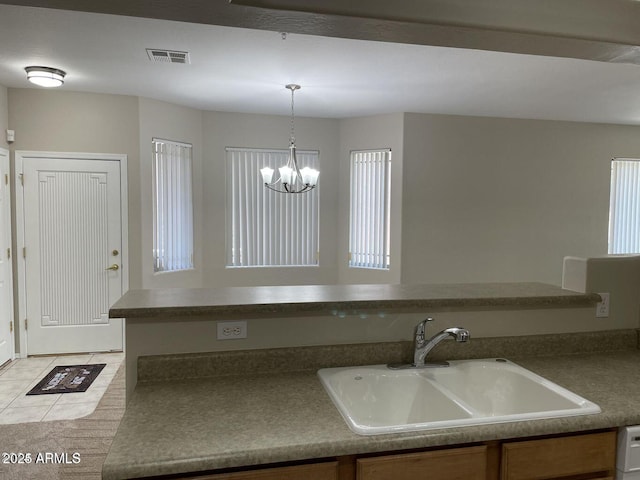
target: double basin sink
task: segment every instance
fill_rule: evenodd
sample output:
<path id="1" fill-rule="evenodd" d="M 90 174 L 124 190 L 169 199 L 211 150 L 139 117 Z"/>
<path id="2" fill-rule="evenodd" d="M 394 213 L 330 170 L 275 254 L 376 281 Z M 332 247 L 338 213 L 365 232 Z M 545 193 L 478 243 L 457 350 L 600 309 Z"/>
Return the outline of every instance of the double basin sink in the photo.
<path id="1" fill-rule="evenodd" d="M 508 360 L 490 359 L 450 361 L 448 367 L 392 370 L 385 365 L 320 369 L 318 374 L 323 385 L 350 428 L 356 433 L 364 435 L 383 434 L 560 417 L 599 413 L 601 409 L 597 405 Z"/>

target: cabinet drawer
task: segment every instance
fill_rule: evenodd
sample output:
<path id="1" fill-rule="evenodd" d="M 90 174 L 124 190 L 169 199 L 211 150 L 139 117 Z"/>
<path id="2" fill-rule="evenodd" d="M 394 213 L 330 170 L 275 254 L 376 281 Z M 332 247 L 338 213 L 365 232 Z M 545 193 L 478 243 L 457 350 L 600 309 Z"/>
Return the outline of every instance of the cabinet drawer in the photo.
<path id="1" fill-rule="evenodd" d="M 502 457 L 501 480 L 524 480 L 545 479 L 600 472 L 606 472 L 605 477 L 615 471 L 616 432 L 606 432 L 602 433 L 509 443 L 504 444 L 502 448 Z"/>
<path id="2" fill-rule="evenodd" d="M 244 472 L 229 473 L 223 474 L 215 474 L 192 477 L 184 477 L 184 480 L 298 480 L 302 479 L 307 480 L 337 480 L 338 476 L 338 462 L 324 462 L 315 464 L 292 466 L 288 467 L 268 468 Z"/>
<path id="3" fill-rule="evenodd" d="M 478 446 L 476 447 L 461 448 L 367 458 L 357 460 L 357 480 L 414 480 L 418 478 L 428 478 L 432 480 L 486 480 L 487 446 Z"/>

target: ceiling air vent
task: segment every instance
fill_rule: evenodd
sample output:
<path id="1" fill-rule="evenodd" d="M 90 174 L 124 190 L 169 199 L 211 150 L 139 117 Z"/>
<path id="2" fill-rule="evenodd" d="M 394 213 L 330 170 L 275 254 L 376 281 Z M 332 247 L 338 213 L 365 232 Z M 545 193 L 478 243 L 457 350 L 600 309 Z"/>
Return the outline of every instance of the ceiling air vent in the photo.
<path id="1" fill-rule="evenodd" d="M 176 51 L 157 49 L 146 49 L 148 55 L 150 60 L 154 62 L 169 63 L 190 64 L 189 52 Z"/>

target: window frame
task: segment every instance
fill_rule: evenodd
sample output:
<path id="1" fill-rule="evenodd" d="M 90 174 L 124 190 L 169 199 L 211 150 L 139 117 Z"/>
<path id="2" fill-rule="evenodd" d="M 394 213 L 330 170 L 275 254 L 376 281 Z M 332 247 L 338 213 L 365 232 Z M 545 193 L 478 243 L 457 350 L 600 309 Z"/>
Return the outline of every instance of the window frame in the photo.
<path id="1" fill-rule="evenodd" d="M 265 166 L 276 169 L 285 163 L 290 150 L 284 149 L 244 147 L 225 147 L 226 181 L 227 186 L 226 201 L 226 254 L 225 268 L 234 269 L 261 268 L 319 268 L 320 220 L 320 197 L 319 186 L 305 193 L 293 194 L 275 192 L 265 187 L 259 170 Z M 238 254 L 235 248 L 242 248 L 243 233 L 236 230 L 237 222 L 242 221 L 234 203 L 240 194 L 233 189 L 237 175 L 244 175 L 248 183 L 244 183 L 244 191 L 253 192 L 252 200 L 258 199 L 259 204 L 252 207 L 256 226 L 246 230 L 256 239 L 264 241 L 269 244 L 258 247 L 253 245 L 249 246 L 250 250 L 246 255 L 241 250 Z M 232 163 L 235 159 L 231 156 L 235 153 L 264 155 L 269 158 L 257 158 L 245 173 L 238 173 Z M 319 150 L 315 149 L 297 150 L 298 163 L 318 168 L 321 161 Z M 273 247 L 277 242 L 275 238 L 278 228 L 285 239 L 285 251 L 291 242 L 300 241 L 303 237 L 308 240 L 305 244 L 297 246 L 296 254 L 288 250 L 284 253 L 274 253 Z M 311 221 L 304 222 L 301 212 L 295 212 L 298 218 L 289 220 L 289 228 L 282 226 L 279 222 L 287 213 L 305 207 L 292 206 L 293 202 L 306 203 L 311 212 L 305 217 Z M 274 258 L 288 255 L 306 256 L 309 260 L 304 263 L 284 263 Z M 295 221 L 309 228 L 304 235 L 296 235 Z M 269 208 L 274 209 L 277 202 L 281 211 L 265 211 Z M 263 214 L 256 213 L 259 208 L 263 209 Z M 283 234 L 283 229 L 293 233 Z M 263 229 L 269 229 L 266 235 Z M 311 224 L 315 223 L 315 231 Z M 257 256 L 259 260 L 252 260 Z"/>
<path id="2" fill-rule="evenodd" d="M 609 215 L 608 236 L 608 254 L 640 254 L 640 158 L 613 158 L 611 161 Z M 623 169 L 625 163 L 627 168 Z M 624 221 L 624 225 L 619 222 Z"/>
<path id="3" fill-rule="evenodd" d="M 349 215 L 348 264 L 349 268 L 356 268 L 389 271 L 391 267 L 391 202 L 392 148 L 371 149 L 351 150 L 349 158 L 350 168 Z M 364 162 L 356 157 L 372 154 L 382 155 L 382 167 L 377 172 L 358 167 L 357 162 Z M 364 212 L 362 206 L 363 196 L 369 196 L 369 200 L 373 199 L 373 204 L 368 206 L 368 210 Z M 367 188 L 367 182 L 374 181 L 383 174 L 382 183 L 377 182 L 371 188 Z M 379 236 L 375 230 L 383 227 L 383 233 Z M 369 232 L 357 231 L 366 228 Z M 356 177 L 364 172 L 366 178 L 362 176 Z M 373 215 L 369 209 L 374 209 Z"/>
<path id="4" fill-rule="evenodd" d="M 195 270 L 194 255 L 195 244 L 194 225 L 193 157 L 193 144 L 154 137 L 152 137 L 152 223 L 152 242 L 153 270 L 154 274 L 165 274 Z M 158 177 L 163 174 L 158 172 L 159 153 L 157 149 L 159 145 L 168 145 L 173 148 L 187 149 L 189 153 L 188 158 L 178 158 L 176 162 L 186 162 L 186 168 L 181 166 L 178 172 L 174 170 L 178 167 L 174 164 L 172 173 L 180 178 L 180 187 L 187 190 L 180 192 L 174 192 L 175 184 L 169 183 L 170 190 L 162 197 L 167 204 L 183 201 L 187 204 L 179 206 L 180 212 L 173 214 L 180 217 L 177 221 L 181 223 L 180 227 L 172 233 L 168 230 L 172 227 L 167 225 L 167 232 L 161 232 L 158 223 L 160 219 L 159 208 L 164 208 L 159 205 L 159 186 L 161 182 L 171 182 L 171 173 L 167 173 L 164 177 Z M 169 249 L 174 251 L 178 248 L 184 246 L 180 255 L 183 259 L 179 260 L 173 258 L 167 260 L 167 256 L 160 256 L 157 252 L 163 248 L 158 243 L 174 242 L 178 241 L 178 247 L 169 245 Z M 163 223 L 172 223 L 174 219 L 167 220 L 166 215 L 163 219 Z M 170 167 L 165 164 L 163 172 L 169 172 Z M 176 208 L 170 205 L 166 208 Z M 165 159 L 168 163 L 171 159 Z"/>

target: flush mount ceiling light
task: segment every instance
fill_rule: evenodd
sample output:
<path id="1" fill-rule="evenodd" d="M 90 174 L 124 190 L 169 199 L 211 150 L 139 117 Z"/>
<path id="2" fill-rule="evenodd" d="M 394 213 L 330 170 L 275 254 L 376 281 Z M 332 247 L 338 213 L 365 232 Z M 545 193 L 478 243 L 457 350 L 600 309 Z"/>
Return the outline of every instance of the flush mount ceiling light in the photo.
<path id="1" fill-rule="evenodd" d="M 24 68 L 27 74 L 27 78 L 30 82 L 43 87 L 56 87 L 61 86 L 64 82 L 65 72 L 59 69 L 49 67 L 37 66 L 31 66 Z"/>
<path id="2" fill-rule="evenodd" d="M 260 170 L 265 186 L 274 191 L 282 193 L 304 193 L 316 188 L 319 174 L 318 170 L 307 167 L 300 169 L 297 164 L 295 139 L 294 132 L 294 91 L 301 89 L 300 85 L 294 84 L 289 84 L 284 87 L 291 91 L 291 131 L 289 149 L 289 155 L 286 164 L 279 168 L 279 177 L 273 180 L 274 172 L 273 168 L 265 167 Z"/>

